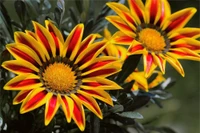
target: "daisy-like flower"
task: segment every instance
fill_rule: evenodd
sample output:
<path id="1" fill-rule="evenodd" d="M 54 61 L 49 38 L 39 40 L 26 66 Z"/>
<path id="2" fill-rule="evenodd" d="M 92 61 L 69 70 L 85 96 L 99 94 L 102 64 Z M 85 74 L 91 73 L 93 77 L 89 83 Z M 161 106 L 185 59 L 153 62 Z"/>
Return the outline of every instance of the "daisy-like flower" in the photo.
<path id="1" fill-rule="evenodd" d="M 48 125 L 60 107 L 61 107 L 66 117 L 67 122 L 70 122 L 72 118 L 82 132 L 85 128 L 85 114 L 83 105 L 91 111 L 97 116 L 102 119 L 102 113 L 98 104 L 94 98 L 98 99 L 112 106 L 113 104 L 111 97 L 105 90 L 111 90 L 120 89 L 120 87 L 114 82 L 106 78 L 106 77 L 116 73 L 121 69 L 115 66 L 114 64 L 119 62 L 117 58 L 109 56 L 99 56 L 106 46 L 106 41 L 94 42 L 97 36 L 96 34 L 91 34 L 83 40 L 82 39 L 84 28 L 84 24 L 78 24 L 71 32 L 65 42 L 59 30 L 49 21 L 45 21 L 46 28 L 35 22 L 33 22 L 35 32 L 26 31 L 26 33 L 20 32 L 15 32 L 14 36 L 15 38 L 15 43 L 6 45 L 8 50 L 16 60 L 7 61 L 2 64 L 4 68 L 18 75 L 10 80 L 4 87 L 5 90 L 21 90 L 14 99 L 12 104 L 17 104 L 22 103 L 20 110 L 20 113 L 25 113 L 33 110 L 45 104 L 45 125 Z"/>
<path id="2" fill-rule="evenodd" d="M 106 4 L 117 13 L 117 15 L 109 16 L 106 19 L 110 22 L 116 27 L 120 30 L 114 36 L 113 42 L 121 44 L 129 44 L 130 46 L 128 50 L 129 54 L 143 54 L 143 62 L 144 66 L 145 76 L 148 77 L 158 65 L 163 74 L 165 71 L 166 61 L 170 63 L 183 77 L 184 75 L 184 71 L 178 59 L 185 59 L 197 61 L 200 61 L 200 55 L 198 54 L 200 51 L 200 43 L 197 39 L 200 35 L 200 29 L 188 27 L 189 28 L 183 28 L 186 24 L 196 12 L 196 8 L 187 8 L 176 12 L 171 15 L 170 6 L 167 0 L 146 0 L 145 6 L 141 0 L 128 0 L 129 8 L 119 3 L 111 2 Z"/>
<path id="3" fill-rule="evenodd" d="M 150 76 L 149 74 L 149 78 L 147 78 L 143 75 L 145 75 L 145 72 L 143 71 L 139 71 L 137 70 L 135 71 L 129 75 L 129 76 L 125 81 L 125 82 L 129 82 L 133 80 L 135 81 L 133 85 L 132 86 L 131 90 L 134 91 L 136 91 L 140 89 L 145 91 L 147 92 L 151 89 L 157 86 L 162 82 L 166 80 L 161 72 L 157 71 L 153 71 L 153 74 L 152 72 Z M 154 74 L 156 74 L 156 76 L 152 81 L 148 82 L 148 79 L 152 77 L 151 76 Z"/>

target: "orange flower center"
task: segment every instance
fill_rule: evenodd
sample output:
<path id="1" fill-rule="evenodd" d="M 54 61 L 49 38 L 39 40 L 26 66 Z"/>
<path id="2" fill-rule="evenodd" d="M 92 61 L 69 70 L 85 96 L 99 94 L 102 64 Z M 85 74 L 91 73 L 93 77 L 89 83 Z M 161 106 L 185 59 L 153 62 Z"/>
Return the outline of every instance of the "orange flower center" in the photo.
<path id="1" fill-rule="evenodd" d="M 154 29 L 148 28 L 146 28 L 142 30 L 139 33 L 139 40 L 148 50 L 156 52 L 159 52 L 164 50 L 166 45 L 165 40 L 161 34 L 161 33 Z"/>
<path id="2" fill-rule="evenodd" d="M 45 81 L 45 85 L 49 87 L 53 90 L 58 91 L 70 91 L 74 89 L 74 85 L 76 81 L 75 79 L 76 79 L 75 73 L 71 70 L 73 69 L 68 66 L 70 65 L 66 65 L 62 63 L 53 63 L 55 64 L 50 64 L 45 70 L 42 75 L 43 75 L 43 80 Z"/>

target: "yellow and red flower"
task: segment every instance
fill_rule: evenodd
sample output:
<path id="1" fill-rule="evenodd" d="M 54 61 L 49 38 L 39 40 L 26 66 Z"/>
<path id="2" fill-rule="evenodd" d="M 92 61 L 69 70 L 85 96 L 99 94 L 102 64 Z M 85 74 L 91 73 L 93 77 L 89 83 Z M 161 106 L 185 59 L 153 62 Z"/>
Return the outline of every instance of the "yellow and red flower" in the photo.
<path id="1" fill-rule="evenodd" d="M 8 50 L 16 60 L 7 61 L 2 64 L 4 68 L 18 75 L 10 80 L 4 87 L 5 90 L 21 90 L 14 99 L 12 104 L 17 104 L 22 103 L 20 110 L 20 113 L 25 113 L 33 110 L 45 104 L 45 125 L 48 125 L 60 107 L 61 107 L 66 117 L 67 122 L 70 122 L 72 118 L 82 132 L 85 128 L 85 115 L 83 105 L 100 118 L 102 119 L 102 113 L 98 104 L 94 98 L 98 99 L 112 106 L 113 104 L 111 97 L 105 90 L 113 90 L 122 88 L 114 82 L 106 78 L 107 77 L 120 71 L 120 68 L 114 65 L 119 63 L 118 58 L 107 56 L 97 56 L 105 49 L 107 41 L 94 42 L 97 36 L 96 34 L 92 34 L 82 40 L 84 29 L 84 24 L 78 24 L 71 32 L 65 42 L 60 31 L 49 21 L 45 21 L 46 28 L 36 22 L 33 22 L 35 32 L 28 31 L 24 32 L 15 32 L 14 36 L 15 38 L 15 42 L 6 46 Z"/>
<path id="2" fill-rule="evenodd" d="M 128 0 L 129 8 L 119 3 L 111 2 L 106 4 L 118 14 L 105 18 L 121 31 L 116 32 L 114 36 L 113 42 L 120 44 L 126 44 L 130 45 L 128 52 L 130 54 L 143 54 L 143 62 L 144 66 L 145 76 L 148 77 L 158 65 L 162 72 L 165 73 L 166 61 L 170 63 L 183 77 L 184 75 L 184 71 L 178 59 L 185 59 L 197 61 L 200 61 L 200 54 L 199 56 L 200 48 L 200 41 L 196 40 L 200 35 L 200 29 L 188 27 L 189 28 L 183 28 L 186 24 L 196 12 L 196 8 L 187 8 L 176 12 L 171 14 L 170 6 L 167 0 L 146 0 L 145 6 L 141 0 Z"/>

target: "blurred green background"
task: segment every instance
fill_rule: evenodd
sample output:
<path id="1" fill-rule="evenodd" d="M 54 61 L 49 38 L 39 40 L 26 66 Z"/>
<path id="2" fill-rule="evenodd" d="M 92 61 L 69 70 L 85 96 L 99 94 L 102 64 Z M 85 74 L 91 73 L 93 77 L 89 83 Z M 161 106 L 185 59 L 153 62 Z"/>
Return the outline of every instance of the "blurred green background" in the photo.
<path id="1" fill-rule="evenodd" d="M 152 105 L 147 108 L 146 107 L 138 111 L 146 118 L 142 121 L 146 121 L 157 118 L 152 124 L 159 126 L 169 126 L 179 133 L 200 133 L 200 118 L 199 114 L 200 108 L 200 98 L 199 100 L 200 92 L 200 62 L 187 61 L 183 60 L 181 63 L 185 71 L 185 78 L 181 77 L 171 66 L 167 64 L 167 69 L 165 77 L 173 77 L 177 81 L 175 85 L 167 91 L 172 93 L 173 97 L 171 99 L 161 102 L 164 106 L 161 110 L 157 105 Z M 185 27 L 200 27 L 200 16 L 199 12 L 200 8 L 200 0 L 169 0 L 170 6 L 171 4 L 172 13 L 181 9 L 189 7 L 195 7 L 197 10 L 197 12 Z M 5 5 L 8 12 L 12 19 L 18 20 L 14 7 L 13 2 L 15 0 L 6 0 Z M 96 14 L 97 14 L 107 0 L 95 0 L 95 4 Z M 75 1 L 71 0 L 66 0 L 66 8 L 71 5 Z M 110 25 L 111 32 L 115 32 L 117 29 Z M 56 1 L 57 0 L 50 0 L 53 7 Z"/>

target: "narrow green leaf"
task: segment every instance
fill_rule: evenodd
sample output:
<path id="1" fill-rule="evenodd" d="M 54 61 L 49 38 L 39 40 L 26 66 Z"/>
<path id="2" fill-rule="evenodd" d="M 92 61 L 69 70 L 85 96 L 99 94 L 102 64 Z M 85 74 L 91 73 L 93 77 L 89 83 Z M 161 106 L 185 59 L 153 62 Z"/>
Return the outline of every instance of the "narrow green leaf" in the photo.
<path id="1" fill-rule="evenodd" d="M 121 115 L 120 116 L 134 119 L 136 118 L 137 119 L 143 119 L 143 117 L 140 113 L 136 112 L 130 112 L 132 111 L 128 112 L 123 112 L 117 115 Z"/>

